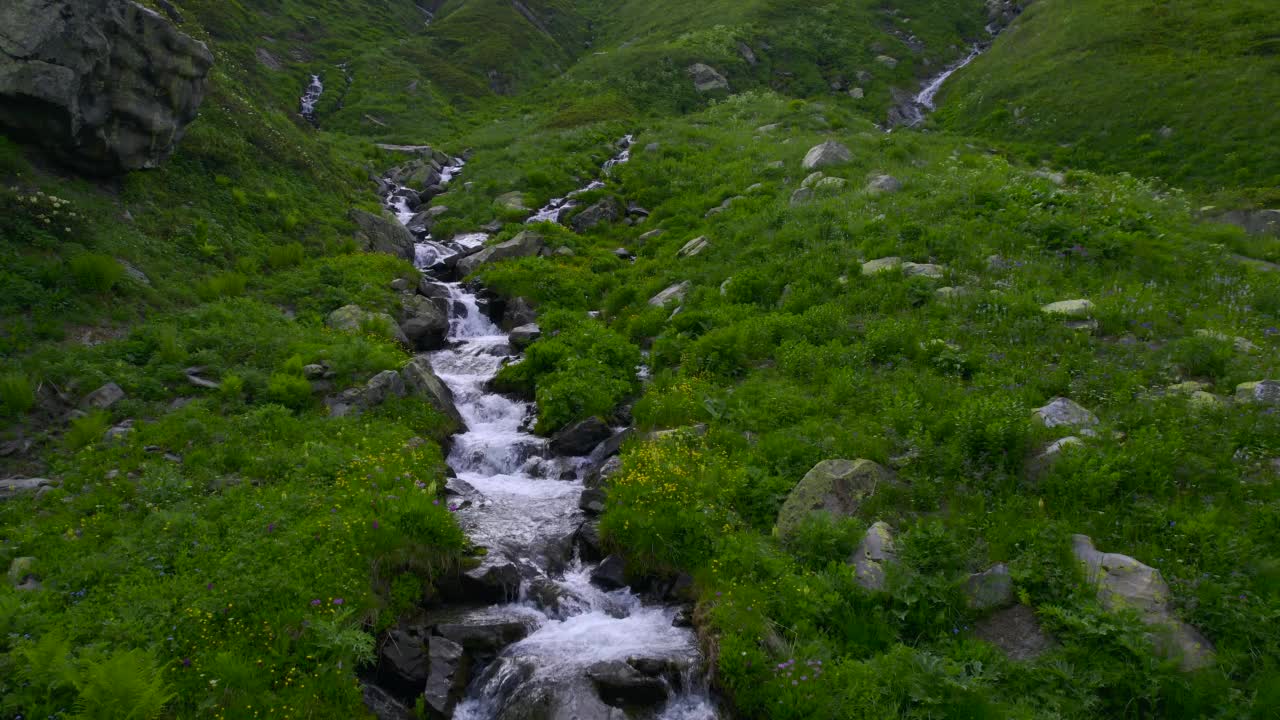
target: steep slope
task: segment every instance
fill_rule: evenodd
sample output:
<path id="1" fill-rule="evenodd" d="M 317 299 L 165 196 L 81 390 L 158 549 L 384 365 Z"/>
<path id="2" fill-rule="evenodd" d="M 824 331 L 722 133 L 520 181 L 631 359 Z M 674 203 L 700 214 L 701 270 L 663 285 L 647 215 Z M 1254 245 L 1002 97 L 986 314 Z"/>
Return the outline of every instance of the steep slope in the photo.
<path id="1" fill-rule="evenodd" d="M 942 95 L 941 126 L 981 134 L 1006 143 L 1027 142 L 1027 154 L 1037 154 L 1058 164 L 1162 177 L 1170 183 L 1209 191 L 1236 188 L 1264 203 L 1276 201 L 1274 188 L 1280 184 L 1280 159 L 1272 142 L 1280 131 L 1280 43 L 1280 5 L 1264 0 L 1221 3 L 1144 1 L 1127 3 L 1045 0 L 1033 3 L 1004 39 L 951 82 Z"/>

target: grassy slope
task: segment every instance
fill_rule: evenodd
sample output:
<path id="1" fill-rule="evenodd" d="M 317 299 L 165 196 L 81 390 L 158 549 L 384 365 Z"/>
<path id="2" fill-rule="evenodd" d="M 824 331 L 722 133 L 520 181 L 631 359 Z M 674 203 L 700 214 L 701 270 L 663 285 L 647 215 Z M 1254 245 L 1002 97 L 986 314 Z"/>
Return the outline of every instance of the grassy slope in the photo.
<path id="1" fill-rule="evenodd" d="M 1276 202 L 1275 187 L 1280 184 L 1280 162 L 1272 143 L 1280 130 L 1280 81 L 1280 50 L 1273 30 L 1280 22 L 1280 6 L 1266 0 L 1214 3 L 1186 1 L 1113 3 L 1096 1 L 1043 0 L 1034 4 L 993 50 L 956 77 L 943 94 L 939 123 L 946 127 L 981 134 L 1005 142 L 1027 141 L 1029 154 L 1040 154 L 1060 164 L 1161 177 L 1172 184 L 1203 190 L 1229 189 L 1265 202 Z M 1167 126 L 1173 133 L 1166 138 L 1159 131 Z"/>

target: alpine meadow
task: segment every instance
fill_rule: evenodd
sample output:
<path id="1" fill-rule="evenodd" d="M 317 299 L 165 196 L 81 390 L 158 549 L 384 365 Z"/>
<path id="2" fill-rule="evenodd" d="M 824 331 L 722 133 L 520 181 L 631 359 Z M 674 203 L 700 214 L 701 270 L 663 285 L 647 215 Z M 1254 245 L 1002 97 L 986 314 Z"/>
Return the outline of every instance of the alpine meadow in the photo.
<path id="1" fill-rule="evenodd" d="M 1280 720 L 1280 146 L 1280 2 L 1257 0 L 3 0 L 0 4 L 0 572 L 0 719 L 17 720 Z"/>

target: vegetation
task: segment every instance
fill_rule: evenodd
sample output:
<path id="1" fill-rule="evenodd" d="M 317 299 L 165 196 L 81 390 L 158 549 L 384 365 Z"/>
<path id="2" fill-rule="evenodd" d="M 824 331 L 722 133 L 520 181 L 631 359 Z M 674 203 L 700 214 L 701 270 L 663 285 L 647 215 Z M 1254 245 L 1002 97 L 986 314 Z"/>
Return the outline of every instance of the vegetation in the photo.
<path id="1" fill-rule="evenodd" d="M 185 30 L 210 44 L 217 58 L 208 97 L 175 156 L 160 169 L 105 182 L 75 177 L 0 136 L 0 474 L 60 481 L 0 502 L 0 560 L 13 576 L 0 585 L 0 712 L 20 717 L 361 717 L 358 670 L 370 666 L 377 634 L 433 598 L 471 550 L 442 498 L 449 420 L 421 401 L 396 400 L 354 417 L 331 417 L 323 399 L 409 361 L 381 326 L 334 332 L 324 320 L 346 304 L 394 315 L 401 301 L 391 282 L 419 278 L 403 259 L 357 252 L 350 209 L 377 207 L 369 178 L 404 160 L 375 140 L 470 150 L 465 179 L 436 200 L 441 238 L 503 220 L 495 242 L 524 231 L 523 214 L 496 210 L 496 197 L 517 190 L 536 206 L 594 180 L 624 134 L 635 133 L 633 156 L 579 203 L 611 198 L 649 212 L 579 233 L 551 223 L 535 227 L 555 253 L 486 265 L 476 276 L 497 294 L 536 306 L 543 336 L 497 378 L 501 389 L 536 399 L 540 434 L 595 415 L 638 428 L 609 487 L 601 535 L 640 572 L 693 575 L 703 633 L 713 643 L 716 683 L 741 718 L 1271 717 L 1280 712 L 1280 499 L 1277 407 L 1234 400 L 1238 384 L 1280 376 L 1280 275 L 1257 261 L 1280 261 L 1280 242 L 1196 219 L 1204 204 L 1269 204 L 1280 173 L 1270 139 L 1277 134 L 1273 4 L 1038 2 L 945 89 L 938 114 L 919 130 L 880 131 L 896 89 L 910 88 L 985 37 L 986 4 L 977 0 L 878 2 L 525 0 L 537 25 L 510 2 L 438 2 L 430 24 L 415 3 L 184 0 Z M 1069 552 L 1074 532 L 1158 569 L 1171 586 L 1173 612 L 1213 642 L 1213 664 L 1191 673 L 1160 653 L 1134 613 L 1105 611 Z M 895 480 L 846 517 L 817 513 L 786 538 L 773 532 L 781 504 L 816 462 L 836 458 L 876 460 Z M 1012 660 L 987 640 L 991 613 L 965 603 L 964 579 L 999 562 L 1008 565 L 1018 600 L 1054 642 L 1035 660 Z M 880 593 L 859 585 L 847 561 L 876 520 L 893 526 L 899 555 Z M 851 150 L 808 200 L 799 196 L 806 150 L 829 139 Z M 1091 434 L 1032 422 L 1032 410 L 1066 396 L 1100 417 Z M 325 80 L 317 127 L 297 115 L 297 96 L 312 73 Z M 733 90 L 697 93 L 687 71 L 697 61 L 722 71 Z M 1048 302 L 1090 299 L 1091 316 L 1070 321 L 1041 310 Z M 864 263 L 889 256 L 933 268 L 864 272 Z M 109 382 L 125 397 L 102 410 L 80 403 Z M 659 308 L 650 299 L 687 281 L 685 296 Z M 1080 440 L 1050 463 L 1044 449 L 1069 435 Z M 896 193 L 868 187 L 883 174 L 902 182 Z M 679 250 L 701 235 L 708 247 L 686 258 Z"/>

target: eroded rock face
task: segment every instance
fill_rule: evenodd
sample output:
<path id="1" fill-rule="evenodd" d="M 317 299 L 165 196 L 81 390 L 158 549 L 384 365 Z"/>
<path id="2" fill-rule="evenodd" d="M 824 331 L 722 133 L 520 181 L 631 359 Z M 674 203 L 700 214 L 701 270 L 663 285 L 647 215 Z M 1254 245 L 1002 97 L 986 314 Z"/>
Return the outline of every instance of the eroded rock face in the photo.
<path id="1" fill-rule="evenodd" d="M 213 57 L 205 45 L 180 32 L 164 17 L 130 0 L 83 0 L 55 2 L 48 0 L 6 0 L 0 6 L 0 127 L 41 144 L 67 163 L 89 173 L 106 175 L 159 166 L 173 151 L 204 98 Z"/>

